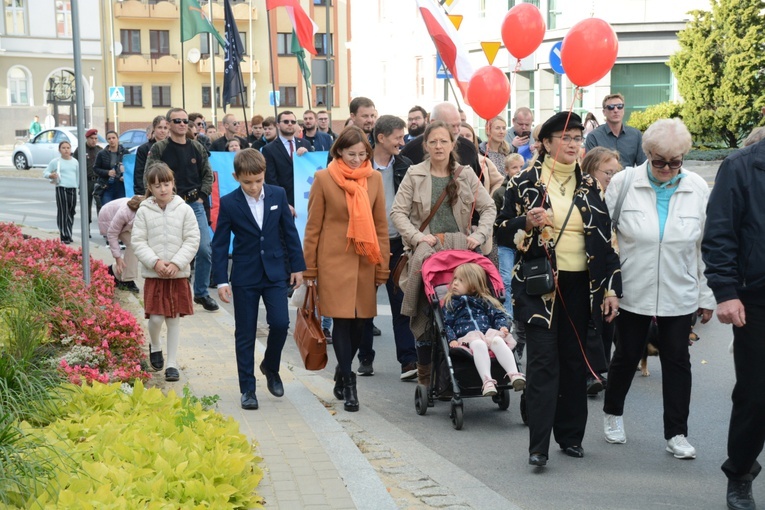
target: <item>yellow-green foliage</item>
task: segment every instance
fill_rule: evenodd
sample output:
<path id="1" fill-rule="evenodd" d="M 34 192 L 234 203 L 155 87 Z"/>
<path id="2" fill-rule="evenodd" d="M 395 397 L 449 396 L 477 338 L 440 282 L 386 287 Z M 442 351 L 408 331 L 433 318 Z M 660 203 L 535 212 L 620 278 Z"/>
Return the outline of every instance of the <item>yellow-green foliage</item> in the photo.
<path id="1" fill-rule="evenodd" d="M 651 125 L 658 120 L 679 117 L 681 112 L 681 104 L 676 102 L 669 101 L 651 106 L 642 111 L 636 111 L 631 114 L 627 124 L 643 132 Z"/>
<path id="2" fill-rule="evenodd" d="M 253 454 L 252 446 L 240 432 L 236 421 L 213 411 L 204 410 L 200 403 L 188 398 L 181 398 L 171 391 L 166 397 L 159 389 L 146 389 L 138 380 L 131 395 L 124 393 L 118 384 L 72 387 L 71 398 L 65 405 L 64 417 L 43 429 L 28 429 L 30 433 L 44 436 L 47 441 L 67 453 L 69 459 L 62 462 L 56 484 L 35 500 L 25 502 L 23 508 L 90 509 L 187 509 L 203 508 L 220 509 L 261 508 L 261 501 L 255 490 L 263 475 L 257 464 L 262 460 Z"/>

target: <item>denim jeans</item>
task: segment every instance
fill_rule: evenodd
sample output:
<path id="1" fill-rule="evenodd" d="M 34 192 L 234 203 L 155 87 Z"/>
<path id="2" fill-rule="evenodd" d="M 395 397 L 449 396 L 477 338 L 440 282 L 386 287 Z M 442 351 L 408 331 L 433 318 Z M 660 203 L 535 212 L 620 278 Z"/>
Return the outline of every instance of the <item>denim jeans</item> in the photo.
<path id="1" fill-rule="evenodd" d="M 109 202 L 113 200 L 126 197 L 124 183 L 118 180 L 116 180 L 107 186 L 104 190 L 101 199 L 101 206 L 105 205 Z"/>
<path id="2" fill-rule="evenodd" d="M 197 220 L 200 231 L 200 242 L 195 261 L 195 270 L 193 286 L 194 297 L 203 297 L 208 295 L 208 287 L 210 279 L 211 263 L 211 237 L 207 217 L 202 202 L 195 201 L 189 204 L 194 212 Z"/>
<path id="3" fill-rule="evenodd" d="M 326 317 L 322 316 L 321 321 L 322 329 L 324 329 L 331 330 L 333 322 L 331 317 Z"/>
<path id="4" fill-rule="evenodd" d="M 505 308 L 512 321 L 513 316 L 512 293 L 511 289 L 512 277 L 512 270 L 515 263 L 516 250 L 503 246 L 498 246 L 499 271 L 505 288 Z"/>

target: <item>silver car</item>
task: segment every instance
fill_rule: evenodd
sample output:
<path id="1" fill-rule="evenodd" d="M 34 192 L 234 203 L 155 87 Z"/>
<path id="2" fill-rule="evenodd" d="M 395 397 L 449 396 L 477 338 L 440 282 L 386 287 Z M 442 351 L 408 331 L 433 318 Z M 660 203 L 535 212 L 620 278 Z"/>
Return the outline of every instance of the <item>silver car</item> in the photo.
<path id="1" fill-rule="evenodd" d="M 77 127 L 65 126 L 44 130 L 37 135 L 31 140 L 21 145 L 14 148 L 13 155 L 13 163 L 16 169 L 22 170 L 26 170 L 32 167 L 46 167 L 51 160 L 59 156 L 58 147 L 61 142 L 66 141 L 70 142 L 72 149 L 72 154 L 78 145 L 77 134 Z M 98 142 L 103 148 L 107 144 L 105 139 L 99 134 L 98 137 Z"/>

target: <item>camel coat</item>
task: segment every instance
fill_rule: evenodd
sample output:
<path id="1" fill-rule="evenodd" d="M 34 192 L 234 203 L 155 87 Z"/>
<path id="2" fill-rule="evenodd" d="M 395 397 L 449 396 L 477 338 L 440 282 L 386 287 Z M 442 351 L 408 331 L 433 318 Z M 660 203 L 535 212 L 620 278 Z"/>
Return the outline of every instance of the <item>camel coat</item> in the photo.
<path id="1" fill-rule="evenodd" d="M 382 178 L 380 172 L 374 172 L 367 180 L 368 194 L 383 261 L 380 265 L 374 265 L 365 257 L 356 254 L 353 246 L 348 244 L 347 233 L 349 218 L 345 193 L 334 181 L 326 169 L 316 172 L 309 196 L 307 222 L 304 239 L 304 256 L 307 269 L 303 274 L 304 278 L 316 280 L 321 315 L 334 318 L 374 318 L 377 314 L 377 286 L 385 284 L 389 275 L 389 262 L 390 252 L 385 199 Z"/>
<path id="2" fill-rule="evenodd" d="M 418 229 L 431 212 L 432 200 L 432 184 L 429 159 L 410 167 L 400 185 L 391 210 L 390 217 L 396 228 L 401 234 L 405 247 L 413 252 L 424 235 L 431 234 L 429 224 L 422 233 Z M 471 213 L 475 199 L 475 210 L 481 216 L 476 230 L 469 235 L 480 243 L 482 252 L 487 255 L 491 250 L 493 224 L 496 217 L 496 207 L 485 187 L 481 184 L 471 167 L 464 167 L 458 178 L 458 198 L 452 206 L 453 215 L 462 233 L 467 233 L 471 223 Z M 448 199 L 443 203 L 448 204 Z"/>

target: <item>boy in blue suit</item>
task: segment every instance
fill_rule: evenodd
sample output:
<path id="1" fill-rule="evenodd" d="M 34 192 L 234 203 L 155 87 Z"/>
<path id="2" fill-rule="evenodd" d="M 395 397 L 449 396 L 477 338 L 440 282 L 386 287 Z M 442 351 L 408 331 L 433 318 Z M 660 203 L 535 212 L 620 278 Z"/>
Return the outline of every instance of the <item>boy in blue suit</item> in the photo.
<path id="1" fill-rule="evenodd" d="M 284 389 L 278 373 L 281 355 L 288 331 L 289 322 L 288 307 L 288 284 L 297 288 L 302 282 L 302 273 L 306 268 L 301 245 L 284 189 L 280 187 L 264 184 L 266 163 L 261 153 L 253 149 L 243 149 L 234 158 L 234 176 L 240 187 L 220 199 L 217 225 L 212 243 L 213 279 L 218 288 L 218 297 L 228 304 L 233 296 L 235 316 L 235 343 L 242 409 L 258 409 L 258 403 L 255 391 L 254 356 L 259 303 L 262 296 L 266 309 L 269 331 L 264 359 L 260 366 L 261 372 L 266 376 L 268 390 L 276 397 L 283 397 Z M 232 232 L 234 235 L 230 284 L 227 272 L 229 247 Z"/>

